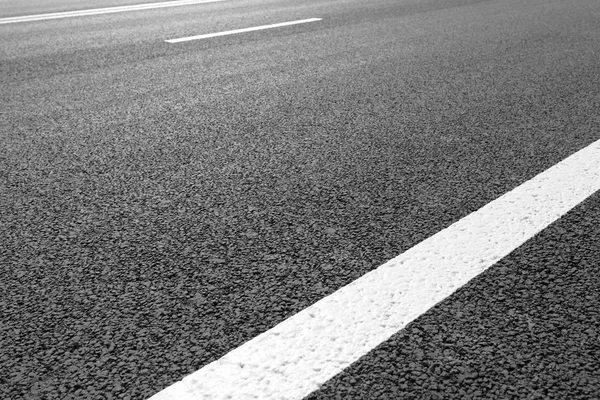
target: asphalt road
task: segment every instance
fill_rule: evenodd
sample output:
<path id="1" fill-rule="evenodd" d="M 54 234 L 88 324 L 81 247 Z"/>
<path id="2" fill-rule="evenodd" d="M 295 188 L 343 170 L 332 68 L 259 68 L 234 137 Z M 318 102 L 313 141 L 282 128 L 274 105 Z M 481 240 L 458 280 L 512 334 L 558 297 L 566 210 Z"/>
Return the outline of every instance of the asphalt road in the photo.
<path id="1" fill-rule="evenodd" d="M 214 360 L 505 193 L 600 138 L 600 3 L 595 0 L 418 0 L 335 1 L 230 0 L 191 6 L 4 25 L 0 25 L 0 310 L 0 397 L 10 399 L 143 399 Z M 600 390 L 599 308 L 600 206 L 597 194 L 326 385 L 310 398 L 569 398 L 592 399 Z M 113 1 L 48 1 L 25 4 L 0 0 L 0 18 L 5 17 L 134 3 Z M 319 22 L 177 44 L 164 43 L 167 39 L 316 17 Z"/>
<path id="2" fill-rule="evenodd" d="M 600 295 L 598 290 L 600 250 L 598 239 L 600 235 L 600 195 L 596 194 L 532 240 L 414 322 L 408 327 L 372 351 L 306 399 L 365 399 L 388 398 L 418 399 L 475 398 L 511 399 L 597 399 L 599 391 L 600 336 L 598 330 L 600 323 Z"/>

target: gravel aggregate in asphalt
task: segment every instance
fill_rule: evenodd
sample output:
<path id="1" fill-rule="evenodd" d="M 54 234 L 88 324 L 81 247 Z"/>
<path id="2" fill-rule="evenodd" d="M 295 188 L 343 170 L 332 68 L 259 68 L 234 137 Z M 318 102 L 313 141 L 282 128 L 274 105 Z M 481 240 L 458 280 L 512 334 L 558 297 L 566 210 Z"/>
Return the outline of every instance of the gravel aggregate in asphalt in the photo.
<path id="1" fill-rule="evenodd" d="M 141 39 L 141 35 L 171 26 L 190 28 L 197 17 L 143 15 L 143 24 L 130 17 L 6 29 L 8 61 L 0 63 L 0 83 L 3 87 L 0 140 L 0 256 L 1 274 L 0 397 L 14 399 L 145 398 L 241 344 L 480 207 L 595 140 L 600 116 L 597 5 L 595 1 L 510 3 L 453 1 L 391 11 L 390 1 L 363 15 L 366 6 L 351 1 L 347 12 L 325 29 L 273 32 L 166 50 L 159 36 Z M 115 34 L 99 44 L 92 31 Z M 233 7 L 225 13 L 238 22 L 240 11 Z M 301 14 L 310 9 L 308 2 L 297 2 Z M 56 47 L 48 46 L 47 38 L 57 39 Z"/>
<path id="2" fill-rule="evenodd" d="M 600 250 L 600 194 L 597 193 L 545 230 L 371 352 L 309 396 L 305 400 L 330 399 L 466 399 L 522 399 L 595 399 L 600 389 L 600 295 L 598 291 Z"/>

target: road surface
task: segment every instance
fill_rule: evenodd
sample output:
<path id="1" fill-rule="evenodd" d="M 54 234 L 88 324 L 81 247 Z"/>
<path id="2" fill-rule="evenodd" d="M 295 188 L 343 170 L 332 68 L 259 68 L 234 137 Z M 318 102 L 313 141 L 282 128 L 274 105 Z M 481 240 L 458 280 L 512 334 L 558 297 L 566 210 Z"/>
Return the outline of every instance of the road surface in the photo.
<path id="1" fill-rule="evenodd" d="M 0 307 L 0 397 L 10 399 L 145 399 L 223 356 L 600 139 L 600 2 L 593 0 L 232 0 L 29 21 L 10 21 L 15 17 L 144 4 L 135 0 L 55 0 L 20 2 L 0 0 Z M 600 390 L 600 193 L 596 192 L 486 271 L 321 386 L 308 399 L 594 398 Z M 314 21 L 175 43 L 169 40 L 315 18 Z"/>

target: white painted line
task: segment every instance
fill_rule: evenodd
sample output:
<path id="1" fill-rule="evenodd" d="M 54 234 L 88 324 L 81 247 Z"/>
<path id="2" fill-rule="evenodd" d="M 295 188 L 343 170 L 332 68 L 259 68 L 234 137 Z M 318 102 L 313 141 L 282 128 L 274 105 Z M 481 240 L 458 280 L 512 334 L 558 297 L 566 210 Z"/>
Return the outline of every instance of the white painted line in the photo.
<path id="1" fill-rule="evenodd" d="M 177 1 L 172 1 L 151 3 L 95 9 L 82 10 L 35 15 L 14 17 L 0 18 L 0 24 L 6 24 L 24 22 L 40 21 L 45 20 L 75 17 L 96 15 L 114 13 L 162 8 L 172 7 L 224 1 L 226 0 L 181 0 Z"/>
<path id="2" fill-rule="evenodd" d="M 170 43 L 177 43 L 195 40 L 210 38 L 254 31 L 274 28 L 287 26 L 305 23 L 314 22 L 322 20 L 321 18 L 311 18 L 309 19 L 299 20 L 260 26 L 253 27 L 220 32 L 180 38 L 176 39 L 165 40 L 165 42 Z"/>
<path id="3" fill-rule="evenodd" d="M 600 189 L 600 144 L 599 140 L 424 241 L 409 250 L 246 343 L 217 360 L 153 396 L 150 400 L 233 399 L 302 399 L 352 363 L 501 259 L 588 197 Z"/>

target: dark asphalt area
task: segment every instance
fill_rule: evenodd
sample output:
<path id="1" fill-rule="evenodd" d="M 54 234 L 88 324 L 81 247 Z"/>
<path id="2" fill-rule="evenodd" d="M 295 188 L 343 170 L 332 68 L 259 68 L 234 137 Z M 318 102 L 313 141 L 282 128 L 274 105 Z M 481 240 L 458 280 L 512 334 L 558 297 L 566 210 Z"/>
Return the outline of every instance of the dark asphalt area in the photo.
<path id="1" fill-rule="evenodd" d="M 600 138 L 600 2 L 593 0 L 418 0 L 334 1 L 233 0 L 194 6 L 0 26 L 0 399 L 143 399 L 196 370 L 458 220 Z M 592 398 L 599 392 L 598 306 L 600 213 L 597 194 L 323 387 L 310 398 L 394 398 L 393 389 L 411 398 Z M 164 43 L 166 39 L 313 17 L 324 18 L 321 22 L 175 45 Z M 31 13 L 30 8 L 0 10 L 0 17 Z M 41 12 L 62 11 L 46 4 Z"/>
<path id="2" fill-rule="evenodd" d="M 309 396 L 306 400 L 329 399 L 467 399 L 481 398 L 498 399 L 520 398 L 525 399 L 597 399 L 600 386 L 600 294 L 598 290 L 600 250 L 600 194 L 597 193 L 541 233 L 422 316 Z"/>

